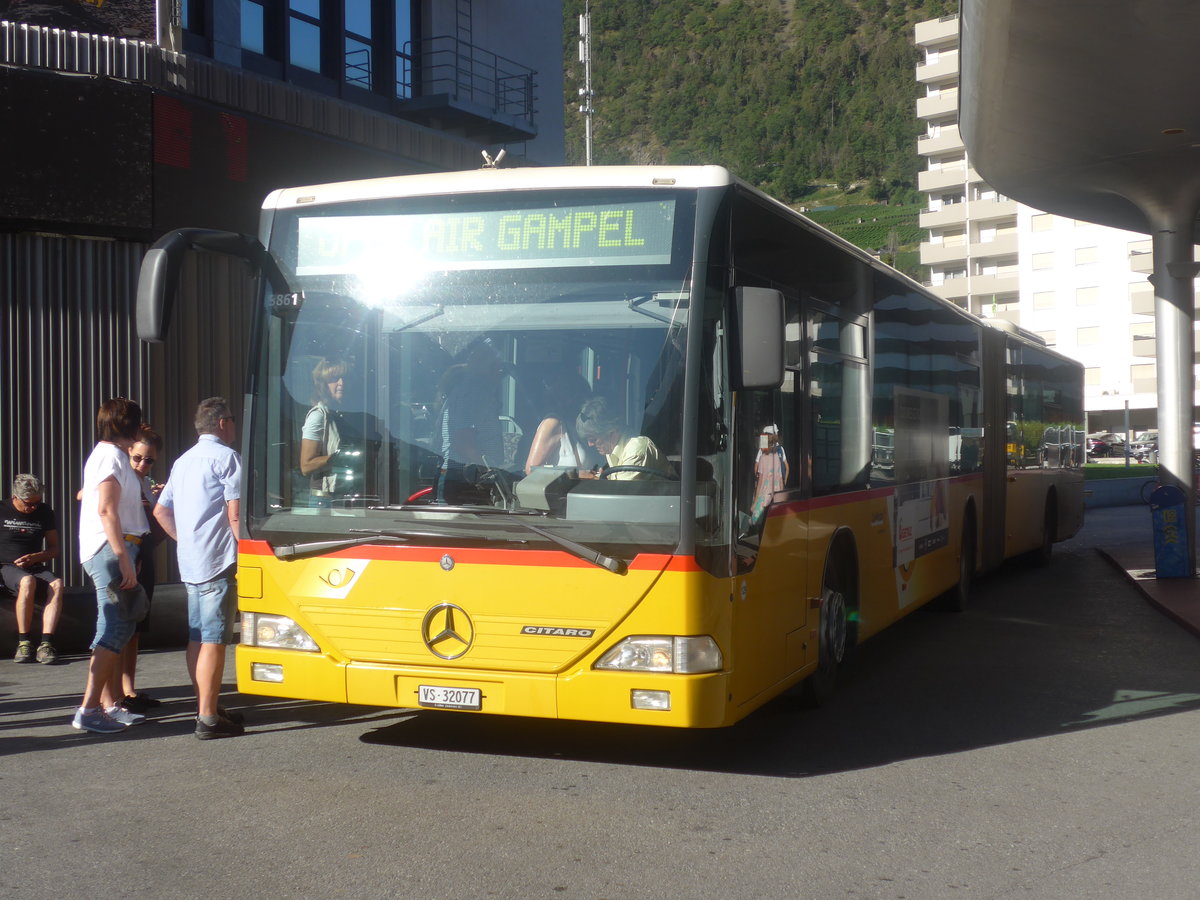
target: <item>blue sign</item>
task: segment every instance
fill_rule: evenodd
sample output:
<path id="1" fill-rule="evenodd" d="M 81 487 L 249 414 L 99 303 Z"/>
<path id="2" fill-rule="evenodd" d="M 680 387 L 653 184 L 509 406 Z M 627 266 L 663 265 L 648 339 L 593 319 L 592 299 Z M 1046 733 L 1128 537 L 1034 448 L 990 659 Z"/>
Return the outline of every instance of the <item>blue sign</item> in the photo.
<path id="1" fill-rule="evenodd" d="M 1185 495 L 1179 487 L 1172 485 L 1161 485 L 1150 495 L 1150 504 L 1152 519 L 1154 550 L 1156 566 L 1156 576 L 1160 578 L 1179 577 L 1190 577 L 1194 574 L 1190 569 L 1188 557 L 1188 535 L 1185 511 Z"/>

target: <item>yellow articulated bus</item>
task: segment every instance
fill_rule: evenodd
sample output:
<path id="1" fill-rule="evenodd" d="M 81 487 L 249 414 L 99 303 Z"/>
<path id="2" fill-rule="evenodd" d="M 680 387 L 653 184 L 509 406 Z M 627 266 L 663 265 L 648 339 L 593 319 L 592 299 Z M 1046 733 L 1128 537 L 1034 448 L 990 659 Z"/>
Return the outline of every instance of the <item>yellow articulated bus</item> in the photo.
<path id="1" fill-rule="evenodd" d="M 260 237 L 186 229 L 166 235 L 146 256 L 138 290 L 141 337 L 160 340 L 182 253 L 199 250 L 244 257 L 262 275 L 243 425 L 245 476 L 238 582 L 243 638 L 237 649 L 238 690 L 245 693 L 346 703 L 682 727 L 728 726 L 794 685 L 818 702 L 831 692 L 846 651 L 935 597 L 962 607 L 974 575 L 1020 553 L 1041 555 L 1082 525 L 1082 452 L 1057 445 L 1082 433 L 1082 368 L 1015 328 L 995 328 L 931 293 L 718 167 L 594 167 L 496 170 L 409 176 L 275 191 L 265 200 Z M 1053 454 L 1037 444 L 1054 434 Z"/>

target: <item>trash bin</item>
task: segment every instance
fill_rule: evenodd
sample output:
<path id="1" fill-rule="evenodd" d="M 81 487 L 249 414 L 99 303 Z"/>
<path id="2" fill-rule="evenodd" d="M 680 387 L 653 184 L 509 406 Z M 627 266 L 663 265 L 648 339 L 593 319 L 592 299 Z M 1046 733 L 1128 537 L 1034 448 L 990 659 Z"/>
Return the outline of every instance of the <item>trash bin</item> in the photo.
<path id="1" fill-rule="evenodd" d="M 1185 513 L 1185 496 L 1182 489 L 1174 485 L 1161 485 L 1150 495 L 1149 502 L 1152 517 L 1153 539 L 1157 578 L 1191 577 L 1188 555 L 1188 526 Z"/>

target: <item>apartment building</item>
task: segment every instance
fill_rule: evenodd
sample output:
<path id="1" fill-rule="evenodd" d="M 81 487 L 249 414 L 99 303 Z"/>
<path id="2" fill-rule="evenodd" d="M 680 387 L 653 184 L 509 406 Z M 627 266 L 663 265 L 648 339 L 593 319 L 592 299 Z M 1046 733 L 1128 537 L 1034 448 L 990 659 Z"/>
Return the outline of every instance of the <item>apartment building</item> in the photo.
<path id="1" fill-rule="evenodd" d="M 958 128 L 959 74 L 958 17 L 948 17 L 916 25 L 916 41 L 924 56 L 915 74 L 923 90 L 917 105 L 917 115 L 925 127 L 917 148 L 925 166 L 918 176 L 918 187 L 928 198 L 926 209 L 920 216 L 920 225 L 929 231 L 929 240 L 920 246 L 921 263 L 929 268 L 929 283 L 934 292 L 976 313 L 1015 317 L 1019 299 L 1017 219 L 1017 204 L 991 189 L 971 166 Z"/>
<path id="2" fill-rule="evenodd" d="M 922 55 L 915 77 L 922 89 L 916 114 L 925 127 L 917 147 L 925 168 L 918 174 L 918 188 L 929 198 L 919 223 L 928 230 L 929 240 L 921 245 L 921 263 L 928 267 L 928 283 L 933 291 L 983 317 L 1001 317 L 1041 336 L 1048 344 L 1085 364 L 1085 400 L 1090 430 L 1124 431 L 1127 422 L 1134 432 L 1156 426 L 1156 385 L 1153 291 L 1145 277 L 1151 272 L 1150 237 L 1040 212 L 996 193 L 973 169 L 958 130 L 959 19 L 955 15 L 915 25 L 915 42 Z"/>
<path id="3" fill-rule="evenodd" d="M 1017 230 L 1021 244 L 1019 271 L 1021 301 L 1018 305 L 1018 322 L 1085 366 L 1085 403 L 1091 430 L 1124 431 L 1127 407 L 1130 428 L 1135 431 L 1156 427 L 1157 404 L 1153 289 L 1147 279 L 1152 270 L 1151 242 L 1148 236 L 1061 217 L 1019 204 Z"/>

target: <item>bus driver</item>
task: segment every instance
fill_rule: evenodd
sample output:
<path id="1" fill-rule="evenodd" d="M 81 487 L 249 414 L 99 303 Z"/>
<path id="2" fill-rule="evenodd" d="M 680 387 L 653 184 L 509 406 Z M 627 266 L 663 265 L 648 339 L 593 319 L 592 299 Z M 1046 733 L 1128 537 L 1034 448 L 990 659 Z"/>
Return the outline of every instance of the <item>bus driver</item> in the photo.
<path id="1" fill-rule="evenodd" d="M 610 409 L 605 397 L 596 397 L 585 402 L 577 418 L 576 428 L 579 438 L 604 455 L 610 468 L 633 466 L 652 471 L 620 471 L 607 476 L 613 480 L 632 480 L 653 477 L 654 472 L 660 473 L 665 477 L 669 472 L 667 460 L 648 437 L 626 435 L 624 418 Z M 600 473 L 580 471 L 580 478 L 598 478 Z"/>

